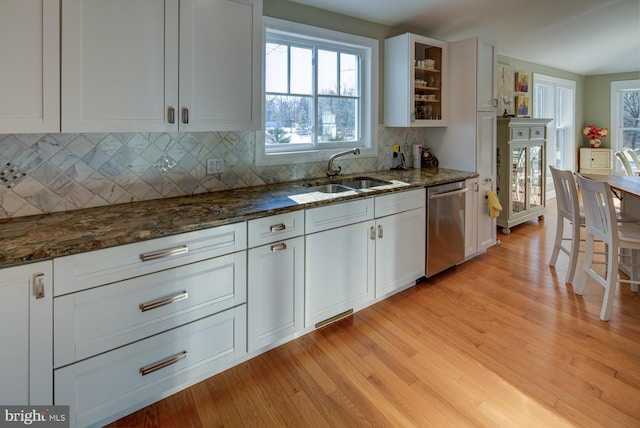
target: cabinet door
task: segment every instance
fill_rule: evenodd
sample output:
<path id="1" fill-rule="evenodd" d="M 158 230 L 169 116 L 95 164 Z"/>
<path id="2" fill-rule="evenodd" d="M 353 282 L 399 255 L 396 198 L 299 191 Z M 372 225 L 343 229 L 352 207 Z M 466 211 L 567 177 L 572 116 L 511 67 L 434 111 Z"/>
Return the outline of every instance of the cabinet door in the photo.
<path id="1" fill-rule="evenodd" d="M 207 1 L 181 0 L 180 5 L 180 130 L 185 131 L 237 130 L 261 129 L 261 114 L 262 0 L 211 0 Z"/>
<path id="2" fill-rule="evenodd" d="M 477 111 L 486 111 L 495 112 L 497 107 L 496 82 L 495 84 L 496 54 L 495 47 L 492 43 L 479 39 L 477 47 L 478 51 L 477 62 Z"/>
<path id="3" fill-rule="evenodd" d="M 426 208 L 421 208 L 381 218 L 376 220 L 376 299 L 397 289 L 407 285 L 424 276 L 425 271 L 426 221 Z"/>
<path id="4" fill-rule="evenodd" d="M 318 323 L 329 319 L 346 311 L 363 305 L 372 299 L 374 294 L 375 226 L 373 221 L 367 221 L 306 236 L 305 265 L 305 327 L 311 327 Z"/>
<path id="5" fill-rule="evenodd" d="M 528 194 L 527 171 L 527 145 L 510 143 L 511 153 L 511 166 L 510 183 L 511 196 L 510 205 L 510 214 L 509 218 L 517 216 L 526 213 L 529 196 Z"/>
<path id="6" fill-rule="evenodd" d="M 249 352 L 262 348 L 292 335 L 301 330 L 303 326 L 304 290 L 304 237 L 289 240 L 251 249 L 248 254 L 249 261 L 248 280 L 248 299 L 250 303 L 248 315 L 248 344 Z"/>
<path id="7" fill-rule="evenodd" d="M 528 173 L 527 175 L 529 186 L 528 210 L 537 210 L 543 208 L 545 204 L 545 172 L 544 149 L 544 144 L 540 143 L 533 143 L 528 148 Z"/>
<path id="8" fill-rule="evenodd" d="M 96 132 L 177 131 L 177 124 L 168 123 L 168 105 L 177 108 L 178 54 L 178 0 L 111 0 L 107 1 L 85 0 L 62 0 L 62 132 Z"/>
<path id="9" fill-rule="evenodd" d="M 477 226 L 476 224 L 477 235 L 476 252 L 482 252 L 487 248 L 494 245 L 496 241 L 496 219 L 489 217 L 488 201 L 487 196 L 488 192 L 496 190 L 496 164 L 495 159 L 496 155 L 497 139 L 496 133 L 497 125 L 496 113 L 492 111 L 477 113 L 477 137 L 476 144 L 478 180 L 478 187 L 476 203 L 470 208 L 477 211 Z"/>
<path id="10" fill-rule="evenodd" d="M 1 269 L 0 274 L 0 355 L 0 402 L 4 405 L 51 405 L 53 401 L 52 330 L 52 263 L 48 261 L 11 268 Z M 42 285 L 42 294 L 35 296 L 38 285 Z"/>
<path id="11" fill-rule="evenodd" d="M 0 56 L 2 64 L 0 68 L 0 134 L 15 133 L 43 133 L 60 131 L 60 88 L 59 55 L 60 51 L 59 32 L 59 3 L 47 0 L 2 0 L 0 4 Z"/>

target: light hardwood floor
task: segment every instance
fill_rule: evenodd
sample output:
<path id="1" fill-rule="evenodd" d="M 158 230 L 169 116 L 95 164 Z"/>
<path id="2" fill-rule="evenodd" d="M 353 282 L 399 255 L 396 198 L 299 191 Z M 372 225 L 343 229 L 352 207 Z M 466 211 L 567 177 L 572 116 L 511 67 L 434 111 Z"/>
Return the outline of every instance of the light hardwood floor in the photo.
<path id="1" fill-rule="evenodd" d="M 558 427 L 565 426 L 640 427 L 640 296 L 624 286 L 617 289 L 612 317 L 608 323 L 598 319 L 604 289 L 590 281 L 583 297 L 575 295 L 571 286 L 563 284 L 567 264 L 566 256 L 561 253 L 556 269 L 548 266 L 555 229 L 555 206 L 552 201 L 543 222 L 532 221 L 513 228 L 510 236 L 497 233 L 502 245 L 491 248 L 488 253 L 411 288 L 339 322 L 292 341 L 113 423 L 112 427 L 409 427 L 414 426 L 437 427 Z"/>

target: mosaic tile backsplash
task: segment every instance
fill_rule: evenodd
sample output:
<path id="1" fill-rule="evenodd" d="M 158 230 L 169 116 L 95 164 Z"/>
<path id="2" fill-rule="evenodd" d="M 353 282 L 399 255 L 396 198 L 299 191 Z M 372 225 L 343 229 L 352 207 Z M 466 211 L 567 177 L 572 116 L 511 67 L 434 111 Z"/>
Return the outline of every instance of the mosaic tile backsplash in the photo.
<path id="1" fill-rule="evenodd" d="M 7 218 L 146 200 L 202 193 L 325 176 L 326 162 L 257 167 L 254 163 L 255 132 L 213 132 L 209 133 L 122 133 L 98 134 L 0 134 L 0 218 Z M 379 125 L 379 153 L 377 157 L 361 157 L 350 160 L 337 160 L 346 174 L 391 168 L 393 144 L 400 144 L 409 161 L 411 144 L 425 144 L 425 133 L 423 129 L 387 128 Z M 206 175 L 206 158 L 219 158 L 224 160 L 223 174 Z"/>

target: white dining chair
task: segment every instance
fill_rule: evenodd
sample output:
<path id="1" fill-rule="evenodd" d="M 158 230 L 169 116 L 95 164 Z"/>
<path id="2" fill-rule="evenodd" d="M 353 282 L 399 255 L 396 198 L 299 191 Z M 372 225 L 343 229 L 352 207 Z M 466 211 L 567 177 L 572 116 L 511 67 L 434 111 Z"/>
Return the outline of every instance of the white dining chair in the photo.
<path id="1" fill-rule="evenodd" d="M 630 163 L 625 154 L 621 151 L 616 151 L 615 154 L 616 157 L 622 165 L 626 176 L 633 176 L 634 174 L 633 170 Z"/>
<path id="2" fill-rule="evenodd" d="M 569 263 L 565 279 L 565 283 L 573 283 L 575 274 L 578 256 L 580 249 L 580 229 L 585 223 L 585 218 L 579 202 L 578 191 L 573 173 L 572 171 L 558 169 L 549 164 L 556 196 L 557 224 L 554 245 L 551 257 L 550 256 L 549 266 L 555 266 L 560 252 L 565 253 L 569 258 Z M 571 230 L 570 237 L 565 237 L 565 224 L 569 223 Z M 563 245 L 566 241 L 571 241 L 568 246 Z"/>
<path id="3" fill-rule="evenodd" d="M 577 273 L 574 288 L 576 294 L 583 295 L 587 282 L 590 277 L 605 288 L 600 317 L 602 321 L 608 321 L 611 314 L 616 287 L 617 283 L 630 283 L 633 291 L 637 292 L 640 278 L 627 280 L 619 276 L 619 267 L 624 264 L 637 271 L 639 267 L 622 262 L 620 255 L 620 249 L 630 249 L 632 253 L 640 250 L 640 222 L 618 222 L 616 218 L 611 189 L 607 183 L 595 180 L 591 180 L 577 174 L 578 183 L 584 204 L 586 237 L 584 261 L 582 267 Z M 608 249 L 605 262 L 605 273 L 602 275 L 602 267 L 596 269 L 594 245 L 596 241 L 602 241 Z"/>
<path id="4" fill-rule="evenodd" d="M 627 158 L 630 162 L 633 172 L 634 171 L 635 175 L 639 175 L 640 173 L 640 155 L 634 150 L 630 148 L 624 148 L 623 151 Z"/>

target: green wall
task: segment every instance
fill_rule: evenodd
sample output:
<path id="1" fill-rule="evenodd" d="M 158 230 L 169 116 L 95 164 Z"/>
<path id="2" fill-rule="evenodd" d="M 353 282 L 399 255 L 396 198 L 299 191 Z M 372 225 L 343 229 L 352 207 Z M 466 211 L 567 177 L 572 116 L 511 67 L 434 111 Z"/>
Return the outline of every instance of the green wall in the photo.
<path id="1" fill-rule="evenodd" d="M 601 127 L 611 128 L 610 118 L 611 114 L 611 82 L 616 81 L 640 79 L 640 72 L 632 72 L 630 73 L 624 73 L 600 75 L 588 76 L 585 77 L 584 104 L 584 116 L 583 127 L 592 124 Z M 604 138 L 602 147 L 610 147 L 610 143 L 609 138 Z"/>

